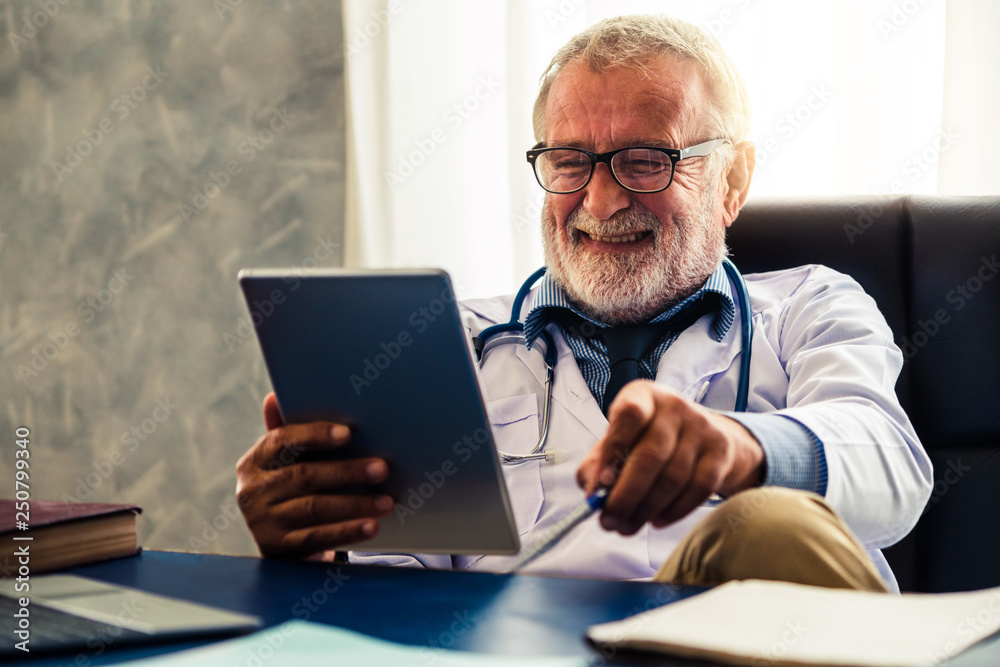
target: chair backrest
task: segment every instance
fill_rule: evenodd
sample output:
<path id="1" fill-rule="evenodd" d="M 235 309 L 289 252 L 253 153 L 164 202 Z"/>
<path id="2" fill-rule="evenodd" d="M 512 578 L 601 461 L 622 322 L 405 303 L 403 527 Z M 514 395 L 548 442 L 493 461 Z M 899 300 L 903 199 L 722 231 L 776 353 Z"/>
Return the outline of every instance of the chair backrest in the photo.
<path id="1" fill-rule="evenodd" d="M 935 465 L 934 493 L 915 532 L 886 552 L 903 590 L 926 591 L 966 590 L 1000 585 L 1000 238 L 1000 197 L 870 197 L 800 200 L 764 200 L 748 203 L 730 230 L 728 240 L 734 261 L 745 274 L 818 262 L 853 276 L 879 304 L 906 359 L 896 390 Z"/>

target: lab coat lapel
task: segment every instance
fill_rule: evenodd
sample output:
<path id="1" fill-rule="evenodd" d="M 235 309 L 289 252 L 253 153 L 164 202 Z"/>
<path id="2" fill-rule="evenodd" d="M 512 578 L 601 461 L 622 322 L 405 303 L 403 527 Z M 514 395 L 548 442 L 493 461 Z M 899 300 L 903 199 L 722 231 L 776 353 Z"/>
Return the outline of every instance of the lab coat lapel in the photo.
<path id="1" fill-rule="evenodd" d="M 696 400 L 703 386 L 714 376 L 730 368 L 740 350 L 740 330 L 738 305 L 736 320 L 721 341 L 716 341 L 712 329 L 713 315 L 705 315 L 683 332 L 670 346 L 661 357 L 657 371 L 656 381 L 670 386 L 690 400 Z"/>
<path id="2" fill-rule="evenodd" d="M 545 327 L 556 343 L 557 357 L 553 388 L 553 402 L 558 403 L 576 419 L 596 438 L 601 438 L 607 430 L 608 422 L 599 404 L 593 396 L 577 364 L 571 348 L 568 345 L 558 325 L 551 323 Z M 532 371 L 537 379 L 544 387 L 544 364 L 528 362 L 528 355 L 539 356 L 537 351 L 529 351 L 521 345 L 517 351 L 517 355 Z M 532 308 L 537 288 L 532 291 L 520 313 L 522 320 Z"/>
<path id="3" fill-rule="evenodd" d="M 696 400 L 705 382 L 730 368 L 740 350 L 740 332 L 738 318 L 721 342 L 716 341 L 711 331 L 712 315 L 705 315 L 680 335 L 662 356 L 658 368 L 656 380 L 673 388 L 691 400 Z M 582 375 L 571 350 L 557 326 L 551 323 L 547 328 L 557 343 L 557 366 L 553 391 L 553 401 L 561 405 L 596 438 L 601 438 L 607 432 L 608 422 Z M 544 368 L 538 351 L 518 346 L 516 355 L 540 385 L 544 386 Z"/>
<path id="4" fill-rule="evenodd" d="M 557 354 L 557 367 L 555 373 L 553 392 L 553 401 L 561 405 L 596 438 L 601 438 L 607 430 L 608 422 L 596 400 L 591 393 L 572 352 L 557 325 L 549 324 L 546 328 L 556 342 Z M 537 351 L 529 351 L 522 346 L 517 353 L 526 366 L 532 368 L 539 382 L 544 383 L 544 377 L 538 369 L 543 367 L 542 363 L 535 365 L 528 362 L 525 355 L 539 356 Z"/>

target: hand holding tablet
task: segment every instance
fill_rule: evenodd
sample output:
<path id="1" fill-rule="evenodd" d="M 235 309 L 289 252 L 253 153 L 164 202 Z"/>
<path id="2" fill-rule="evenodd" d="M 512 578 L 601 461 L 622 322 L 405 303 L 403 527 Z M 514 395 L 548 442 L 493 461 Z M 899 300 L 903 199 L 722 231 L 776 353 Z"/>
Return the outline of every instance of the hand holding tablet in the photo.
<path id="1" fill-rule="evenodd" d="M 237 464 L 237 500 L 263 556 L 281 558 L 303 558 L 372 538 L 379 532 L 379 520 L 392 512 L 393 501 L 390 495 L 379 492 L 377 485 L 388 477 L 388 465 L 383 459 L 373 458 L 319 460 L 349 444 L 351 431 L 346 425 L 327 422 L 286 425 L 281 417 L 274 392 L 265 397 L 263 409 L 267 431 Z"/>
<path id="2" fill-rule="evenodd" d="M 300 273 L 273 271 L 242 271 L 239 277 L 276 396 L 264 402 L 267 432 L 241 459 L 237 467 L 239 504 L 264 556 L 305 557 L 357 543 L 365 551 L 445 553 L 516 553 L 520 545 L 466 335 L 447 275 L 442 271 L 368 272 L 329 271 Z"/>

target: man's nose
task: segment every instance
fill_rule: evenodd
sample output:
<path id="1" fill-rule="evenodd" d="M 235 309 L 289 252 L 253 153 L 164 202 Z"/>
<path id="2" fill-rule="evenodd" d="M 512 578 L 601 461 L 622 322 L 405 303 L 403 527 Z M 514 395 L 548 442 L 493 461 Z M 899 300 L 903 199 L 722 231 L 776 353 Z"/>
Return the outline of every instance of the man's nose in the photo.
<path id="1" fill-rule="evenodd" d="M 601 220 L 607 220 L 618 211 L 627 208 L 630 204 L 630 193 L 615 182 L 606 164 L 597 164 L 593 176 L 585 189 L 586 193 L 584 201 L 584 208 L 595 218 Z"/>

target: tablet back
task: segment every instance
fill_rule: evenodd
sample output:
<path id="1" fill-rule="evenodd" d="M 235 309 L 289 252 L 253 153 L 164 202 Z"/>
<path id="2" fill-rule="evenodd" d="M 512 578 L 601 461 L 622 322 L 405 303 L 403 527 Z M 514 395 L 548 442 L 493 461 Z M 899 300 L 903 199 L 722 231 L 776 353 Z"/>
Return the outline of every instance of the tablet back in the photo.
<path id="1" fill-rule="evenodd" d="M 396 501 L 393 513 L 380 521 L 379 535 L 354 547 L 364 551 L 470 554 L 518 552 L 519 541 L 465 329 L 461 323 L 448 274 L 437 270 L 387 272 L 244 270 L 238 275 L 285 424 L 329 420 L 352 426 L 352 443 L 333 456 L 379 456 L 389 461 L 390 478 L 375 490 L 390 494 Z"/>

